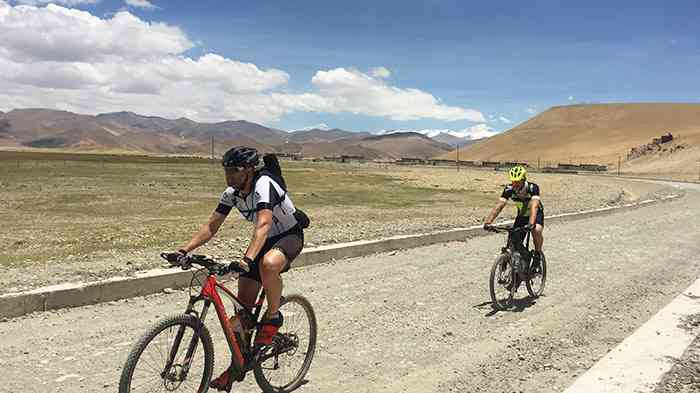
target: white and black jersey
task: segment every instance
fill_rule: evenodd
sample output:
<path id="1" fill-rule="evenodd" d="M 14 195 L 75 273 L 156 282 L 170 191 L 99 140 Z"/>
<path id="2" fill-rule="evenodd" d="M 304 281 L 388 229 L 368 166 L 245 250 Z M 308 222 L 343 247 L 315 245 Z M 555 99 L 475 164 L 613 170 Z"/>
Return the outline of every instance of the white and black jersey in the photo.
<path id="1" fill-rule="evenodd" d="M 298 225 L 294 215 L 296 208 L 284 189 L 273 179 L 270 176 L 262 175 L 256 178 L 252 192 L 243 198 L 239 191 L 232 187 L 228 187 L 223 193 L 216 211 L 227 216 L 233 207 L 237 208 L 243 217 L 249 221 L 255 223 L 257 219 L 257 211 L 266 209 L 272 210 L 273 222 L 272 227 L 268 233 L 267 237 L 269 238 L 286 232 Z"/>

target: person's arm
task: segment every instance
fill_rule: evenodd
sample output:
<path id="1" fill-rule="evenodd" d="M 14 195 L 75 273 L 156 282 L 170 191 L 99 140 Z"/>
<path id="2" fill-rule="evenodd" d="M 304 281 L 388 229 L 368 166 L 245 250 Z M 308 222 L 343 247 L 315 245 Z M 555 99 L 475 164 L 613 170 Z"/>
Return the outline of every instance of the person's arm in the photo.
<path id="1" fill-rule="evenodd" d="M 534 197 L 530 200 L 529 204 L 530 214 L 529 220 L 529 224 L 533 227 L 535 226 L 537 213 L 538 209 L 539 209 L 540 201 L 539 197 Z"/>
<path id="2" fill-rule="evenodd" d="M 225 220 L 227 216 L 215 210 L 210 216 L 207 222 L 200 228 L 198 232 L 194 234 L 190 241 L 183 247 L 180 250 L 188 253 L 209 241 L 217 232 L 220 227 Z"/>
<path id="3" fill-rule="evenodd" d="M 251 260 L 255 260 L 264 245 L 273 222 L 272 217 L 273 217 L 271 209 L 264 209 L 257 212 L 256 223 L 252 238 L 248 248 L 246 251 L 245 256 Z"/>
<path id="4" fill-rule="evenodd" d="M 540 204 L 540 194 L 539 187 L 534 183 L 530 185 L 529 192 L 531 196 L 529 203 L 530 215 L 529 220 L 529 224 L 534 228 L 536 222 L 536 218 L 537 214 Z"/>
<path id="5" fill-rule="evenodd" d="M 502 210 L 506 205 L 506 200 L 503 199 L 502 198 L 492 210 L 491 213 L 487 217 L 485 221 L 485 224 L 489 225 L 493 223 L 494 219 L 495 220 Z"/>
<path id="6" fill-rule="evenodd" d="M 505 206 L 508 200 L 512 195 L 512 188 L 507 186 L 504 189 L 500 197 L 497 205 L 492 209 L 491 213 L 487 217 L 485 221 L 485 225 L 489 225 L 493 223 L 493 222 L 497 217 Z"/>
<path id="7" fill-rule="evenodd" d="M 273 195 L 277 194 L 274 184 L 269 176 L 261 176 L 254 185 L 254 197 L 253 201 L 257 211 L 255 221 L 255 228 L 249 245 L 246 251 L 244 258 L 246 258 L 248 263 L 256 258 L 263 247 L 273 223 L 273 210 L 274 206 Z"/>

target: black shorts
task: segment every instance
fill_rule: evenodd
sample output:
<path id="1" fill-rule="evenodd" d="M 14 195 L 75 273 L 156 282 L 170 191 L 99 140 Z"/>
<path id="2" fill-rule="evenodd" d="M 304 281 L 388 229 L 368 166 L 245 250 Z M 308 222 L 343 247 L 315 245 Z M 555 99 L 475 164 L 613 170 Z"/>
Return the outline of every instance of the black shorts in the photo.
<path id="1" fill-rule="evenodd" d="M 520 215 L 516 217 L 513 227 L 522 227 L 528 224 L 529 222 L 529 215 L 527 216 L 520 216 Z M 536 215 L 536 224 L 540 224 L 540 225 L 544 226 L 544 216 L 543 209 L 538 209 L 538 211 Z"/>
<path id="2" fill-rule="evenodd" d="M 287 259 L 287 265 L 283 268 L 282 273 L 288 271 L 291 266 L 292 261 L 298 256 L 303 248 L 304 242 L 303 230 L 298 226 L 295 227 L 284 233 L 268 238 L 262 248 L 253 262 L 250 266 L 250 272 L 240 275 L 240 277 L 245 277 L 256 281 L 261 282 L 260 271 L 260 263 L 267 252 L 273 249 L 277 249 L 285 255 Z"/>

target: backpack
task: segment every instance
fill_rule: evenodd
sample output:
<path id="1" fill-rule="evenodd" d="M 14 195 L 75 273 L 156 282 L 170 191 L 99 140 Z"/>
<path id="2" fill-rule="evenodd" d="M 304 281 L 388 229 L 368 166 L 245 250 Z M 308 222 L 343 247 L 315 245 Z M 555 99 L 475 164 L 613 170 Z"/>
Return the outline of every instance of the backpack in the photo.
<path id="1" fill-rule="evenodd" d="M 282 171 L 277 156 L 271 153 L 263 155 L 263 160 L 264 164 L 263 167 L 257 170 L 255 176 L 256 181 L 260 176 L 267 175 L 280 185 L 284 192 L 284 194 L 272 205 L 276 205 L 282 202 L 287 192 L 287 185 L 282 175 Z M 310 219 L 301 209 L 297 208 L 293 214 L 299 225 L 303 229 L 309 228 L 310 223 Z"/>

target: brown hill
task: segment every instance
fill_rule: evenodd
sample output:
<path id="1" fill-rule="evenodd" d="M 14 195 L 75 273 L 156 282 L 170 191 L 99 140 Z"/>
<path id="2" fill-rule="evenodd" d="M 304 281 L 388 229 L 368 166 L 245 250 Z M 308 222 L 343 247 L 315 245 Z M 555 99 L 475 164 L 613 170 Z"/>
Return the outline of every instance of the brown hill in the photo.
<path id="1" fill-rule="evenodd" d="M 449 145 L 435 141 L 427 136 L 414 132 L 399 132 L 389 134 L 364 138 L 360 143 L 360 146 L 369 149 L 386 153 L 391 158 L 411 157 L 412 158 L 430 158 L 442 154 L 451 150 Z"/>
<path id="2" fill-rule="evenodd" d="M 554 107 L 506 132 L 487 139 L 477 144 L 460 149 L 460 160 L 523 161 L 535 162 L 539 159 L 544 161 L 565 162 L 617 163 L 618 155 L 624 159 L 631 148 L 650 142 L 654 138 L 669 132 L 681 139 L 677 140 L 691 146 L 700 144 L 700 104 L 646 103 L 637 104 L 610 104 L 578 105 Z M 456 159 L 456 151 L 442 156 L 451 159 Z M 654 164 L 650 164 L 646 170 L 654 169 Z M 625 165 L 634 165 L 634 159 Z"/>
<path id="3" fill-rule="evenodd" d="M 450 150 L 450 146 L 435 141 L 418 133 L 406 132 L 408 133 L 396 133 L 378 136 L 366 136 L 369 134 L 363 133 L 327 142 L 303 143 L 288 143 L 282 146 L 277 146 L 278 151 L 300 153 L 309 157 L 321 157 L 346 155 L 361 156 L 367 159 L 399 159 L 403 157 L 429 158 L 446 152 Z"/>

